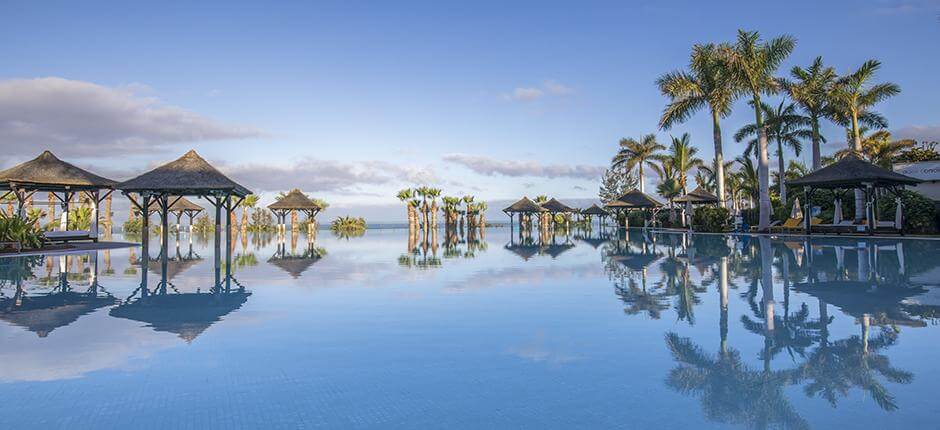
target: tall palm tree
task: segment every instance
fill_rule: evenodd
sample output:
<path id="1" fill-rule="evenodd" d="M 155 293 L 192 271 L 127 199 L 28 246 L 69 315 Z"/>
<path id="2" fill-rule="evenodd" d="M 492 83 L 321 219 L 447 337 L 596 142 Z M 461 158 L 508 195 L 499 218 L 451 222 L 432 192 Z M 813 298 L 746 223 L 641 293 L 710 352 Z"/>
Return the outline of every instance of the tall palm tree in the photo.
<path id="1" fill-rule="evenodd" d="M 903 140 L 893 140 L 890 132 L 886 130 L 879 130 L 867 135 L 867 127 L 861 126 L 859 132 L 862 142 L 862 151 L 858 153 L 852 149 L 843 149 L 838 151 L 834 154 L 837 160 L 849 155 L 854 155 L 886 169 L 892 170 L 895 159 L 905 150 L 915 145 L 915 141 L 907 139 Z M 848 131 L 850 138 L 852 132 Z"/>
<path id="2" fill-rule="evenodd" d="M 765 103 L 761 103 L 761 111 L 763 111 L 765 128 L 768 139 L 774 141 L 777 147 L 778 175 L 785 171 L 784 146 L 790 147 L 798 157 L 802 150 L 802 139 L 813 138 L 814 132 L 809 128 L 812 124 L 809 118 L 799 114 L 794 103 L 787 104 L 784 100 L 775 108 Z M 759 133 L 756 124 L 748 124 L 741 128 L 734 136 L 735 140 L 739 142 L 749 136 L 755 136 Z M 749 141 L 744 155 L 748 157 L 758 143 L 756 137 Z M 779 186 L 781 201 L 785 203 L 787 199 L 787 192 L 784 181 Z"/>
<path id="3" fill-rule="evenodd" d="M 761 109 L 761 95 L 777 93 L 779 85 L 773 75 L 779 66 L 794 49 L 795 41 L 792 37 L 787 35 L 772 39 L 768 42 L 762 42 L 759 33 L 739 30 L 737 39 L 727 52 L 728 65 L 736 81 L 746 89 L 755 111 L 755 124 L 758 130 L 758 165 L 760 192 L 758 230 L 765 231 L 769 228 L 772 211 L 769 189 L 769 163 L 767 149 L 767 136 Z"/>
<path id="4" fill-rule="evenodd" d="M 254 208 L 257 204 L 259 200 L 258 195 L 250 194 L 243 199 L 242 205 L 243 209 L 242 214 L 241 230 L 244 232 L 247 231 L 249 220 L 249 214 L 250 210 Z"/>
<path id="5" fill-rule="evenodd" d="M 896 84 L 888 82 L 886 83 L 872 84 L 871 80 L 882 65 L 878 60 L 868 60 L 857 70 L 836 80 L 831 93 L 830 102 L 834 119 L 838 122 L 851 128 L 853 137 L 851 147 L 857 154 L 863 151 L 860 129 L 860 122 L 876 123 L 881 128 L 887 128 L 887 123 L 883 117 L 872 111 L 873 107 L 880 102 L 900 93 L 900 87 Z M 855 190 L 855 221 L 861 220 L 864 212 L 864 198 L 861 190 Z"/>
<path id="6" fill-rule="evenodd" d="M 472 227 L 472 214 L 471 216 L 472 210 L 472 204 L 475 198 L 471 195 L 465 195 L 462 200 L 465 204 L 465 215 L 466 221 L 468 228 Z"/>
<path id="7" fill-rule="evenodd" d="M 790 72 L 792 80 L 781 79 L 781 84 L 788 94 L 801 109 L 809 119 L 812 131 L 812 171 L 817 170 L 822 167 L 820 149 L 821 143 L 825 143 L 826 139 L 821 135 L 819 121 L 828 115 L 832 88 L 837 76 L 833 68 L 824 66 L 821 57 L 816 57 L 811 65 L 805 69 L 795 65 Z"/>
<path id="8" fill-rule="evenodd" d="M 400 201 L 406 204 L 407 210 L 407 215 L 409 227 L 411 229 L 415 228 L 416 223 L 416 219 L 413 206 L 408 202 L 413 198 L 414 194 L 413 190 L 409 188 L 399 190 L 396 196 Z"/>
<path id="9" fill-rule="evenodd" d="M 730 49 L 725 45 L 706 44 L 693 46 L 688 71 L 676 71 L 661 76 L 657 81 L 660 91 L 671 100 L 663 112 L 659 126 L 666 131 L 675 124 L 684 122 L 699 110 L 708 107 L 712 117 L 713 137 L 715 152 L 714 167 L 720 204 L 725 206 L 725 178 L 720 120 L 730 114 L 732 104 L 740 93 L 721 52 Z"/>
<path id="10" fill-rule="evenodd" d="M 713 166 L 701 165 L 698 169 L 695 177 L 697 185 L 709 191 L 715 193 L 718 181 L 717 178 L 718 175 Z M 721 171 L 725 173 L 725 185 L 726 191 L 730 194 L 729 188 L 731 187 L 728 183 L 730 180 L 731 172 L 734 162 L 732 159 L 731 161 L 723 162 Z M 733 199 L 730 197 L 729 201 Z"/>
<path id="11" fill-rule="evenodd" d="M 659 157 L 664 167 L 669 164 L 675 173 L 675 178 L 681 189 L 682 193 L 687 193 L 687 178 L 692 169 L 703 166 L 703 161 L 697 157 L 698 149 L 691 144 L 689 133 L 684 133 L 679 137 L 672 136 L 672 141 L 667 153 Z"/>
<path id="12" fill-rule="evenodd" d="M 759 200 L 760 196 L 760 183 L 759 174 L 752 161 L 751 158 L 742 156 L 735 159 L 741 165 L 741 169 L 737 173 L 738 180 L 741 192 L 745 194 L 751 202 L 755 202 Z"/>
<path id="13" fill-rule="evenodd" d="M 654 134 L 645 134 L 638 140 L 631 138 L 625 138 L 620 140 L 619 144 L 621 148 L 612 161 L 614 167 L 618 167 L 625 164 L 628 171 L 632 170 L 634 166 L 638 169 L 639 189 L 641 192 L 645 192 L 644 170 L 644 164 L 655 167 L 655 163 L 659 154 L 665 147 L 657 142 Z"/>

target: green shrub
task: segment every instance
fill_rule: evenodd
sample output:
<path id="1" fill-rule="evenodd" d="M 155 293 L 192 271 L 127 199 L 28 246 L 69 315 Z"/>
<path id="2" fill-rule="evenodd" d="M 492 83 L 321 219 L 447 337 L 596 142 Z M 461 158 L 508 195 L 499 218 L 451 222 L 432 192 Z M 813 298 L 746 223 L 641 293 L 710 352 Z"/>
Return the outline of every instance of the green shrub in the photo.
<path id="1" fill-rule="evenodd" d="M 726 208 L 714 206 L 703 206 L 693 210 L 692 223 L 693 230 L 701 232 L 725 232 L 731 230 L 731 218 L 730 211 Z"/>
<path id="2" fill-rule="evenodd" d="M 337 236 L 345 238 L 362 236 L 365 232 L 366 228 L 366 222 L 364 218 L 347 216 L 341 216 L 331 222 L 331 229 Z"/>
<path id="3" fill-rule="evenodd" d="M 214 233 L 215 229 L 215 225 L 208 215 L 201 215 L 196 218 L 193 227 L 193 231 L 198 234 L 205 234 Z"/>
<path id="4" fill-rule="evenodd" d="M 253 232 L 266 232 L 274 230 L 274 222 L 273 217 L 268 210 L 260 208 L 255 208 L 251 214 L 251 220 L 246 230 Z"/>
<path id="5" fill-rule="evenodd" d="M 140 234 L 142 227 L 142 218 L 137 217 L 129 220 L 123 223 L 122 230 L 123 234 Z"/>
<path id="6" fill-rule="evenodd" d="M 25 219 L 0 213 L 0 241 L 12 241 L 19 242 L 22 247 L 28 249 L 35 249 L 41 247 L 45 239 L 42 229 L 39 227 L 36 219 Z"/>
<path id="7" fill-rule="evenodd" d="M 937 232 L 937 217 L 935 205 L 933 201 L 916 192 L 908 190 L 904 190 L 900 192 L 903 211 L 903 231 L 906 233 L 933 233 Z M 884 196 L 878 198 L 877 202 L 878 212 L 878 219 L 883 220 L 893 220 L 895 215 L 896 206 L 895 201 L 895 195 L 889 193 Z"/>

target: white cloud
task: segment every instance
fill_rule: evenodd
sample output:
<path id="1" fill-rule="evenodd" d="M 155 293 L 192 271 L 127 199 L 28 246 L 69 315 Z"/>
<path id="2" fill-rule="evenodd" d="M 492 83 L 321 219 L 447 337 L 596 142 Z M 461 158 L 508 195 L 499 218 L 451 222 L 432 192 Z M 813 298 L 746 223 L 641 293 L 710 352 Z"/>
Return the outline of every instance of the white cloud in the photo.
<path id="1" fill-rule="evenodd" d="M 892 136 L 897 139 L 914 139 L 918 141 L 940 141 L 940 125 L 934 125 L 932 126 L 907 126 L 892 132 Z"/>
<path id="2" fill-rule="evenodd" d="M 119 87 L 108 87 L 88 82 L 53 77 L 0 81 L 0 148 L 8 155 L 34 156 L 40 149 L 50 149 L 62 156 L 99 156 L 108 152 L 137 153 L 159 149 L 166 146 L 181 143 L 256 137 L 262 134 L 258 129 L 222 123 L 182 108 L 165 104 L 153 97 L 140 94 L 153 92 L 145 85 L 135 84 Z"/>
<path id="3" fill-rule="evenodd" d="M 541 85 L 533 87 L 518 87 L 509 93 L 502 96 L 506 101 L 515 101 L 530 102 L 550 95 L 555 96 L 564 96 L 574 94 L 574 89 L 558 82 L 554 80 L 550 79 L 543 81 Z"/>
<path id="4" fill-rule="evenodd" d="M 444 161 L 461 165 L 477 173 L 488 176 L 503 175 L 501 176 L 518 177 L 525 176 L 551 178 L 560 178 L 564 177 L 588 180 L 595 180 L 601 177 L 605 169 L 603 166 L 578 165 L 563 165 L 559 164 L 545 165 L 531 161 L 498 160 L 493 158 L 457 153 L 453 154 L 447 154 L 442 157 Z"/>
<path id="5" fill-rule="evenodd" d="M 308 192 L 346 192 L 357 191 L 360 186 L 397 184 L 408 185 L 433 185 L 441 182 L 431 167 L 405 166 L 382 161 L 344 162 L 311 158 L 304 158 L 291 165 L 283 166 L 263 164 L 244 164 L 227 166 L 222 165 L 220 169 L 237 181 L 257 192 L 266 191 L 279 191 L 284 189 L 285 178 L 289 178 L 290 185 Z"/>

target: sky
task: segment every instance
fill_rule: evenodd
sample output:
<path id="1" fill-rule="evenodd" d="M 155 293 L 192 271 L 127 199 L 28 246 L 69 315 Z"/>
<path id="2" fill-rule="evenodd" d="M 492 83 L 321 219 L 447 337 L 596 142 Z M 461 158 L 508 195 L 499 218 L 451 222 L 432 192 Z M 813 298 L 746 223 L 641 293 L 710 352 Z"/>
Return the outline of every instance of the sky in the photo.
<path id="1" fill-rule="evenodd" d="M 848 72 L 872 57 L 884 63 L 875 80 L 897 82 L 903 92 L 878 107 L 896 137 L 940 141 L 940 87 L 935 78 L 940 66 L 940 0 L 740 2 L 606 2 L 446 2 L 237 2 L 42 2 L 6 0 L 0 8 L 0 131 L 1 167 L 7 167 L 50 149 L 62 158 L 114 179 L 126 179 L 193 149 L 270 203 L 277 192 L 296 187 L 333 205 L 327 215 L 364 215 L 371 221 L 396 221 L 404 217 L 395 195 L 398 189 L 425 184 L 443 189 L 444 195 L 475 195 L 476 199 L 496 202 L 543 194 L 571 200 L 596 199 L 600 178 L 621 139 L 655 132 L 661 142 L 687 131 L 705 161 L 713 158 L 710 117 L 705 111 L 667 132 L 656 127 L 666 100 L 653 84 L 659 75 L 685 67 L 693 43 L 732 41 L 738 29 L 757 30 L 767 39 L 788 33 L 797 39 L 796 49 L 778 72 L 783 77 L 793 65 L 807 66 L 817 55 L 839 72 Z M 744 151 L 730 136 L 754 116 L 742 100 L 724 122 L 726 159 Z M 844 131 L 827 123 L 825 154 L 845 146 Z M 809 162 L 809 151 L 787 156 Z"/>

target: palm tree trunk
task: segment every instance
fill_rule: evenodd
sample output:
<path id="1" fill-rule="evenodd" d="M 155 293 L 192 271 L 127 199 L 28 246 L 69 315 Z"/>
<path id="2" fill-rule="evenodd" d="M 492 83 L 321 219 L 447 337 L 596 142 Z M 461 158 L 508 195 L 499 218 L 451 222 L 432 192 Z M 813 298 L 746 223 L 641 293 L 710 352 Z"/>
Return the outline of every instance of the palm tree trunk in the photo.
<path id="1" fill-rule="evenodd" d="M 639 184 L 639 190 L 641 193 L 645 193 L 644 174 L 643 169 L 643 165 L 644 161 L 641 161 L 638 165 L 638 170 L 639 176 L 638 180 Z"/>
<path id="2" fill-rule="evenodd" d="M 761 231 L 767 231 L 770 225 L 772 210 L 769 189 L 769 174 L 768 143 L 767 134 L 763 124 L 762 116 L 760 110 L 760 97 L 754 97 L 755 115 L 756 119 L 755 123 L 758 129 L 758 162 L 759 196 L 759 218 L 758 229 Z"/>
<path id="3" fill-rule="evenodd" d="M 53 192 L 47 193 L 47 197 L 49 209 L 49 224 L 54 225 L 56 218 L 56 212 L 55 214 L 56 206 L 56 198 Z"/>
<path id="4" fill-rule="evenodd" d="M 819 122 L 817 117 L 813 116 L 811 119 L 812 125 L 812 166 L 813 172 L 821 168 L 820 137 Z"/>
<path id="5" fill-rule="evenodd" d="M 865 210 L 865 200 L 863 191 L 859 189 L 854 189 L 855 207 L 854 219 L 856 222 L 860 221 L 864 218 Z M 852 113 L 852 129 L 854 141 L 853 148 L 857 154 L 861 154 L 862 146 L 858 121 L 858 116 L 857 111 L 853 110 Z"/>
<path id="6" fill-rule="evenodd" d="M 785 165 L 782 142 L 777 138 L 777 148 L 778 162 L 779 186 L 781 199 L 781 203 L 786 206 L 787 198 L 787 194 L 785 182 Z"/>
<path id="7" fill-rule="evenodd" d="M 715 171 L 718 193 L 719 203 L 720 207 L 726 207 L 725 196 L 725 180 L 723 166 L 723 155 L 721 129 L 719 122 L 719 113 L 716 111 L 712 111 L 713 121 L 713 137 L 715 149 L 714 171 Z"/>

